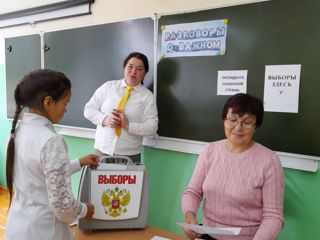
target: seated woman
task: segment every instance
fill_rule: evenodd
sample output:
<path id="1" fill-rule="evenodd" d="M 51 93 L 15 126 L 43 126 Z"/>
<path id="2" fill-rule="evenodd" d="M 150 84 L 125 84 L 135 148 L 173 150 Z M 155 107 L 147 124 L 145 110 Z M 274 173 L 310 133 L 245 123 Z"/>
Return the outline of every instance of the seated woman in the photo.
<path id="1" fill-rule="evenodd" d="M 206 235 L 202 236 L 184 227 L 185 234 L 191 239 L 195 238 L 224 240 L 228 239 L 247 240 L 275 240 L 283 227 L 283 204 L 284 178 L 281 163 L 276 153 L 253 140 L 253 136 L 257 128 L 262 125 L 264 111 L 263 102 L 259 99 L 248 94 L 239 93 L 229 98 L 224 106 L 222 114 L 226 139 L 208 144 L 199 157 L 191 179 L 182 196 L 182 208 L 185 215 L 185 223 L 198 224 L 196 217 L 200 203 L 203 199 L 203 217 L 202 224 L 211 227 L 241 227 L 240 235 L 236 236 L 216 235 L 212 236 Z"/>

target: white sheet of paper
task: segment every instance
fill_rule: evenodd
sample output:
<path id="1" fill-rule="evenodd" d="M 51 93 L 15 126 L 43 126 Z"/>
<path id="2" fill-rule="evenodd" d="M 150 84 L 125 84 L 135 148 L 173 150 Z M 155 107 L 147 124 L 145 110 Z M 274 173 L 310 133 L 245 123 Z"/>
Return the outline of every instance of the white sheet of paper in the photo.
<path id="1" fill-rule="evenodd" d="M 298 113 L 300 84 L 301 64 L 295 65 L 266 65 L 265 68 L 264 96 L 264 111 L 269 112 L 279 112 Z"/>
<path id="2" fill-rule="evenodd" d="M 149 240 L 170 240 L 170 239 L 158 236 L 154 236 Z"/>
<path id="3" fill-rule="evenodd" d="M 187 228 L 197 233 L 202 234 L 210 234 L 227 235 L 238 235 L 240 232 L 241 228 L 217 228 L 204 226 L 191 224 L 181 223 L 175 223 L 182 227 Z"/>
<path id="4" fill-rule="evenodd" d="M 246 93 L 247 89 L 247 76 L 248 70 L 231 70 L 227 71 L 218 71 L 217 88 L 217 95 L 233 95 L 239 93 Z"/>

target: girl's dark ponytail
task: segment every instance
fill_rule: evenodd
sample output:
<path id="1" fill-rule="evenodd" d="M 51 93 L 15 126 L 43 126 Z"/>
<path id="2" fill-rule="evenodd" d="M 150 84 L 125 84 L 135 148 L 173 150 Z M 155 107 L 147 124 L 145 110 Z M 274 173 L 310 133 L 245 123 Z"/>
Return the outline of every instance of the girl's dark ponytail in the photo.
<path id="1" fill-rule="evenodd" d="M 12 201 L 13 193 L 14 162 L 15 140 L 16 126 L 23 108 L 26 107 L 36 109 L 43 112 L 43 99 L 47 96 L 51 96 L 54 101 L 57 101 L 62 98 L 65 94 L 69 92 L 71 88 L 71 82 L 63 73 L 47 69 L 40 69 L 31 72 L 24 76 L 15 89 L 14 94 L 16 105 L 16 109 L 12 125 L 11 133 L 9 142 L 7 148 L 6 173 L 7 186 L 9 191 L 10 197 L 10 206 Z"/>
<path id="2" fill-rule="evenodd" d="M 7 185 L 9 192 L 9 207 L 11 204 L 13 193 L 13 176 L 14 156 L 14 149 L 15 149 L 14 145 L 15 131 L 19 116 L 22 110 L 21 106 L 17 104 L 15 113 L 14 118 L 12 123 L 12 127 L 10 137 L 7 148 L 6 168 L 6 177 Z"/>

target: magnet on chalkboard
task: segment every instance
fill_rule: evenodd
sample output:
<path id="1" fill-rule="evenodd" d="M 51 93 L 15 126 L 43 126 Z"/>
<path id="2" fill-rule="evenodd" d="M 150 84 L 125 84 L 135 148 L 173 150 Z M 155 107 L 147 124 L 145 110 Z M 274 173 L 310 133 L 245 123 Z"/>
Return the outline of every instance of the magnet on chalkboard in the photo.
<path id="1" fill-rule="evenodd" d="M 10 45 L 8 45 L 6 49 L 7 49 L 8 52 L 11 52 L 12 50 L 12 46 Z"/>
<path id="2" fill-rule="evenodd" d="M 46 52 L 50 50 L 50 49 L 51 48 L 46 45 L 44 45 L 43 50 L 44 48 L 44 52 Z"/>

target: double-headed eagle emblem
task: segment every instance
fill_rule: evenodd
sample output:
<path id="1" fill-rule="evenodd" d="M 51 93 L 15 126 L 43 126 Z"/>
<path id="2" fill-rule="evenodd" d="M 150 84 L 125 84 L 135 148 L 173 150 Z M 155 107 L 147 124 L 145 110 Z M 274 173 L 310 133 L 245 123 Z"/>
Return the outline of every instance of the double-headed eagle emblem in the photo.
<path id="1" fill-rule="evenodd" d="M 130 192 L 125 189 L 120 190 L 117 186 L 114 190 L 108 189 L 102 193 L 102 204 L 104 207 L 106 214 L 113 217 L 117 217 L 121 215 L 122 213 L 126 213 L 127 211 L 126 207 L 130 202 Z"/>

